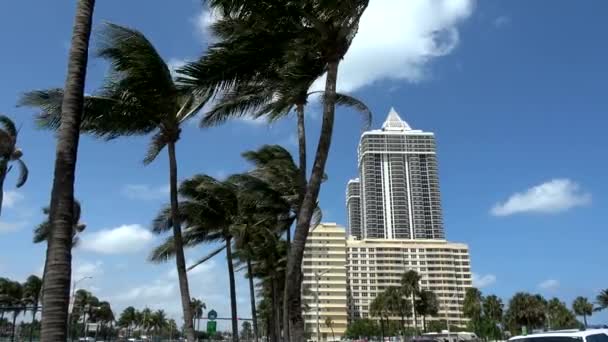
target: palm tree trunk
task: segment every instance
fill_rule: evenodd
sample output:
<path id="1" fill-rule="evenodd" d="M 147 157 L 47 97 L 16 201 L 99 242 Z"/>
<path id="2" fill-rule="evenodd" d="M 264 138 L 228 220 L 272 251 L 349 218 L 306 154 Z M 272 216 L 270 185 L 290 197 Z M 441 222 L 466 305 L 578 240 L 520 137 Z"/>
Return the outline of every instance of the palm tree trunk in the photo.
<path id="1" fill-rule="evenodd" d="M 299 205 L 301 205 L 306 192 L 307 182 L 307 159 L 306 142 L 305 125 L 304 104 L 296 104 L 298 140 L 299 160 L 300 186 Z M 283 305 L 283 342 L 289 342 L 289 338 L 290 334 L 289 330 L 288 289 L 288 282 L 286 277 L 284 292 Z M 288 245 L 288 254 L 291 241 L 291 227 L 288 227 L 286 238 Z"/>
<path id="2" fill-rule="evenodd" d="M 248 255 L 247 260 L 247 270 L 249 277 L 249 281 L 250 299 L 252 315 L 254 337 L 256 342 L 258 341 L 258 325 L 256 307 L 255 293 L 253 275 L 251 259 Z"/>
<path id="3" fill-rule="evenodd" d="M 588 325 L 587 326 L 587 321 L 585 313 L 584 315 L 583 313 L 584 325 L 586 329 Z"/>
<path id="4" fill-rule="evenodd" d="M 337 77 L 339 60 L 328 63 L 328 69 L 325 90 L 325 96 L 322 125 L 317 149 L 310 179 L 298 215 L 294 239 L 289 252 L 286 280 L 287 284 L 288 298 L 289 322 L 291 342 L 305 342 L 304 321 L 302 316 L 301 297 L 301 288 L 302 278 L 301 269 L 302 259 L 311 220 L 319 193 L 331 144 L 334 121 Z"/>
<path id="5" fill-rule="evenodd" d="M 184 254 L 181 228 L 181 224 L 178 205 L 177 190 L 177 165 L 175 149 L 175 142 L 172 141 L 167 144 L 169 156 L 170 172 L 170 193 L 171 211 L 176 262 L 181 298 L 183 314 L 184 314 L 184 328 L 187 341 L 191 342 L 195 342 L 195 336 L 193 324 L 193 319 L 189 287 Z"/>
<path id="6" fill-rule="evenodd" d="M 231 310 L 232 318 L 231 316 L 232 326 L 233 341 L 238 342 L 239 338 L 238 333 L 238 322 L 236 294 L 235 285 L 234 271 L 232 259 L 231 246 L 231 238 L 227 236 L 226 241 L 226 250 L 228 267 L 229 279 L 230 294 Z"/>
<path id="7" fill-rule="evenodd" d="M 41 337 L 41 342 L 62 341 L 67 340 L 67 326 L 71 272 L 71 259 L 74 185 L 81 116 L 83 109 L 85 80 L 88 57 L 88 51 L 95 0 L 78 0 L 69 57 L 67 78 L 65 83 L 60 126 L 58 132 L 53 186 L 51 194 L 50 212 L 51 232 L 48 242 L 47 259 L 48 266 L 44 275 L 45 282 L 43 299 Z"/>
<path id="8" fill-rule="evenodd" d="M 3 157 L 1 161 L 0 159 L 0 215 L 1 213 L 2 206 L 3 200 L 3 187 L 6 175 L 8 171 L 8 159 L 4 158 Z"/>
<path id="9" fill-rule="evenodd" d="M 16 327 L 16 319 L 18 315 L 19 312 L 16 309 L 13 314 L 12 328 L 11 337 L 11 342 L 14 342 Z"/>
<path id="10" fill-rule="evenodd" d="M 271 279 L 272 304 L 273 320 L 272 324 L 274 329 L 274 333 L 275 339 L 272 341 L 280 341 L 281 337 L 281 314 L 279 298 L 279 281 L 274 274 Z"/>

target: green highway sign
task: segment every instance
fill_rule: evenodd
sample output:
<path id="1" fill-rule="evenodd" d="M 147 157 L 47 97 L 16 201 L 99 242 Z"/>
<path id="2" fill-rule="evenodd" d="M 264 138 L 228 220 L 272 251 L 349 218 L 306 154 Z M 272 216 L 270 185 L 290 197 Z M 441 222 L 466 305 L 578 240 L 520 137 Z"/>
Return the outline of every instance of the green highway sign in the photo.
<path id="1" fill-rule="evenodd" d="M 213 309 L 208 312 L 208 319 L 212 321 L 214 321 L 217 317 L 217 312 Z"/>
<path id="2" fill-rule="evenodd" d="M 216 332 L 216 328 L 217 322 L 215 321 L 208 321 L 207 324 L 207 333 L 210 334 L 214 334 Z"/>

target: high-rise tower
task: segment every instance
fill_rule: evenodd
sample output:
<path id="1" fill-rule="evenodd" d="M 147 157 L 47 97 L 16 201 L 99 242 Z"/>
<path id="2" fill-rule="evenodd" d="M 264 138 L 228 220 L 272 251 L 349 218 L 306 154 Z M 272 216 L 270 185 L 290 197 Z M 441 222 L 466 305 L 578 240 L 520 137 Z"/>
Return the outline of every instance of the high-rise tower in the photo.
<path id="1" fill-rule="evenodd" d="M 347 235 L 356 237 L 360 239 L 362 238 L 362 230 L 361 232 L 362 224 L 361 202 L 360 191 L 360 182 L 358 178 L 349 181 L 347 185 L 346 195 L 347 217 L 347 222 L 348 230 Z"/>
<path id="2" fill-rule="evenodd" d="M 435 142 L 434 134 L 412 129 L 392 107 L 381 129 L 364 132 L 361 137 L 358 149 L 358 159 L 359 179 L 350 181 L 347 190 L 347 204 L 349 231 L 351 235 L 361 238 L 406 239 L 444 239 L 444 234 L 440 198 Z M 359 191 L 360 205 L 353 204 Z M 361 223 L 357 226 L 357 214 Z"/>

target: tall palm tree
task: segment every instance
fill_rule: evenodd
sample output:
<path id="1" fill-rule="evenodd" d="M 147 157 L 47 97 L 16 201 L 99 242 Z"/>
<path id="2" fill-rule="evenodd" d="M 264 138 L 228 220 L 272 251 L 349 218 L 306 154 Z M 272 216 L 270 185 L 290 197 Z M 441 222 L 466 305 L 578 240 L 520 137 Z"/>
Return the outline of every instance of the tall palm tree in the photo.
<path id="1" fill-rule="evenodd" d="M 483 297 L 480 291 L 476 288 L 468 288 L 465 293 L 463 305 L 463 313 L 465 317 L 469 318 L 475 332 L 479 334 L 479 330 L 480 328 L 483 311 Z"/>
<path id="2" fill-rule="evenodd" d="M 18 188 L 24 185 L 27 180 L 28 172 L 26 165 L 21 158 L 24 153 L 16 146 L 18 131 L 14 123 L 9 117 L 0 114 L 0 212 L 1 212 L 3 200 L 3 187 L 6 176 L 11 169 L 9 163 L 15 161 L 18 165 L 20 171 L 16 186 Z"/>
<path id="3" fill-rule="evenodd" d="M 111 64 L 112 69 L 101 90 L 95 96 L 86 96 L 81 130 L 92 135 L 109 139 L 121 136 L 153 134 L 144 162 L 149 165 L 167 147 L 169 159 L 169 174 L 170 196 L 173 236 L 176 246 L 176 262 L 186 336 L 189 341 L 194 341 L 194 330 L 192 324 L 189 289 L 182 243 L 181 223 L 178 213 L 176 144 L 180 137 L 181 125 L 195 115 L 207 100 L 206 95 L 196 96 L 180 90 L 174 82 L 169 68 L 150 41 L 140 31 L 113 24 L 106 24 L 101 37 L 102 42 L 99 55 Z M 43 112 L 38 119 L 42 126 L 56 129 L 59 117 L 60 100 L 64 97 L 61 88 L 27 93 L 20 104 L 42 108 Z"/>
<path id="4" fill-rule="evenodd" d="M 32 319 L 30 329 L 30 335 L 29 340 L 32 341 L 33 337 L 33 331 L 39 304 L 40 300 L 40 296 L 42 289 L 42 279 L 35 275 L 30 275 L 27 279 L 23 286 L 23 299 L 26 304 L 31 306 L 32 314 Z"/>
<path id="5" fill-rule="evenodd" d="M 389 287 L 384 291 L 384 295 L 386 299 L 386 305 L 392 316 L 396 316 L 400 317 L 401 322 L 400 323 L 403 335 L 405 335 L 404 325 L 405 323 L 405 317 L 409 317 L 412 313 L 412 307 L 410 302 L 406 299 L 402 288 L 396 287 Z"/>
<path id="6" fill-rule="evenodd" d="M 594 310 L 599 311 L 606 309 L 608 309 L 608 289 L 604 289 L 597 295 L 596 300 L 597 308 Z"/>
<path id="7" fill-rule="evenodd" d="M 276 3 L 224 0 L 213 0 L 208 3 L 226 15 L 228 22 L 246 23 L 248 28 L 255 28 L 249 37 L 255 38 L 253 50 L 251 45 L 236 39 L 236 57 L 244 58 L 249 65 L 242 62 L 223 71 L 224 81 L 220 81 L 220 87 L 229 87 L 240 81 L 255 81 L 258 76 L 268 70 L 267 64 L 270 56 L 271 63 L 276 61 L 285 66 L 285 73 L 295 73 L 302 72 L 319 76 L 326 70 L 327 75 L 323 97 L 323 117 L 320 136 L 310 178 L 307 183 L 298 215 L 295 234 L 288 259 L 286 286 L 289 301 L 290 333 L 294 341 L 304 340 L 304 323 L 301 311 L 301 264 L 306 240 L 316 204 L 331 143 L 337 97 L 336 90 L 338 67 L 357 31 L 359 20 L 370 0 L 349 0 L 337 2 L 289 1 Z M 209 85 L 205 81 L 209 73 L 208 65 L 195 64 L 187 66 L 181 71 L 186 75 L 183 81 L 194 87 Z M 228 24 L 221 38 L 234 37 L 234 31 Z M 315 68 L 300 68 L 312 59 L 319 58 L 313 65 L 321 67 Z M 231 46 L 232 41 L 222 41 L 216 47 Z M 232 58 L 217 64 L 224 65 L 238 58 Z"/>
<path id="8" fill-rule="evenodd" d="M 79 138 L 80 125 L 84 106 L 84 91 L 89 44 L 95 0 L 78 0 L 77 5 L 70 50 L 68 61 L 68 70 L 64 88 L 66 96 L 62 96 L 56 116 L 56 125 L 58 129 L 54 177 L 51 195 L 50 214 L 53 231 L 49 240 L 46 258 L 49 262 L 43 275 L 46 285 L 43 290 L 43 299 L 41 337 L 41 342 L 60 341 L 65 341 L 67 337 L 67 327 L 71 270 L 71 241 L 75 171 Z"/>
<path id="9" fill-rule="evenodd" d="M 127 331 L 127 337 L 131 337 L 131 331 L 136 321 L 137 315 L 137 311 L 134 307 L 130 306 L 126 308 L 125 308 L 121 314 L 120 315 L 118 321 L 118 326 L 119 326 L 126 329 Z"/>
<path id="10" fill-rule="evenodd" d="M 437 316 L 439 309 L 439 303 L 437 297 L 435 293 L 429 290 L 421 290 L 418 295 L 419 298 L 416 302 L 416 310 L 422 317 L 423 331 L 426 332 L 426 316 Z"/>
<path id="11" fill-rule="evenodd" d="M 369 309 L 371 315 L 379 318 L 381 327 L 382 336 L 382 340 L 384 340 L 385 332 L 385 328 L 384 321 L 385 317 L 388 325 L 388 320 L 390 316 L 391 312 L 389 305 L 389 298 L 387 298 L 387 291 L 379 293 L 371 302 Z"/>
<path id="12" fill-rule="evenodd" d="M 411 304 L 413 316 L 413 320 L 414 330 L 417 331 L 417 317 L 416 302 L 418 295 L 420 291 L 420 282 L 421 276 L 417 272 L 413 270 L 409 270 L 402 275 L 401 282 L 401 288 L 405 296 L 410 297 Z"/>
<path id="13" fill-rule="evenodd" d="M 573 301 L 572 308 L 575 314 L 583 317 L 585 328 L 587 328 L 587 316 L 591 316 L 593 313 L 594 309 L 593 304 L 589 302 L 587 298 L 580 296 Z"/>
<path id="14" fill-rule="evenodd" d="M 511 320 L 510 325 L 518 329 L 525 326 L 530 330 L 541 327 L 545 324 L 546 318 L 546 308 L 547 304 L 545 299 L 539 295 L 533 295 L 528 293 L 520 292 L 517 293 L 510 299 L 506 316 Z"/>
<path id="15" fill-rule="evenodd" d="M 492 334 L 492 337 L 497 340 L 502 337 L 502 332 L 500 328 L 499 324 L 503 322 L 504 310 L 504 305 L 501 299 L 495 295 L 490 295 L 483 298 L 483 313 L 485 317 L 491 324 L 489 333 Z"/>
<path id="16" fill-rule="evenodd" d="M 195 330 L 200 331 L 200 321 L 203 317 L 203 312 L 206 308 L 206 304 L 199 299 L 196 298 L 192 298 L 191 302 L 193 314 L 193 318 L 197 320 L 197 325 Z"/>
<path id="17" fill-rule="evenodd" d="M 17 318 L 22 311 L 25 304 L 23 300 L 23 287 L 19 282 L 7 280 L 2 282 L 0 289 L 0 301 L 3 305 L 8 307 L 10 312 L 12 312 L 12 323 L 11 338 L 11 342 L 15 340 L 16 320 Z"/>

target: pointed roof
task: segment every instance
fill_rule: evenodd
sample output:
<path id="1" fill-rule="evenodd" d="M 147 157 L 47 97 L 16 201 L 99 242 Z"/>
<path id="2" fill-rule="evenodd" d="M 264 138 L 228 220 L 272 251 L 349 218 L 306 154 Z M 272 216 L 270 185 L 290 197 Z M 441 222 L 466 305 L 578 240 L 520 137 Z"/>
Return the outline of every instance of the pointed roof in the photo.
<path id="1" fill-rule="evenodd" d="M 385 121 L 382 126 L 382 130 L 387 131 L 401 131 L 412 130 L 408 123 L 404 121 L 392 106 Z"/>

